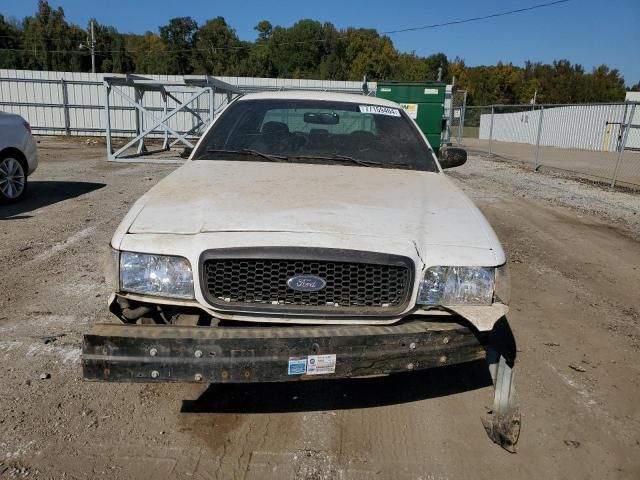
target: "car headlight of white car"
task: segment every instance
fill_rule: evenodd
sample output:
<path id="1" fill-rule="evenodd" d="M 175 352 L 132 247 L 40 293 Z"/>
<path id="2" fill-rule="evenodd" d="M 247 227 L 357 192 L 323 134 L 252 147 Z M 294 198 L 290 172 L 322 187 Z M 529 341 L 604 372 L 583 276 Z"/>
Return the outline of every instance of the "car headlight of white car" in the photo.
<path id="1" fill-rule="evenodd" d="M 175 256 L 158 255 L 129 252 L 120 252 L 119 271 L 119 284 L 121 290 L 126 292 L 180 298 L 194 298 L 194 292 L 193 275 L 190 263 L 186 258 Z"/>
<path id="2" fill-rule="evenodd" d="M 500 267 L 434 266 L 427 269 L 419 288 L 417 303 L 425 305 L 459 306 L 464 305 L 491 305 L 495 300 L 508 305 L 510 294 L 509 276 L 506 264 Z"/>

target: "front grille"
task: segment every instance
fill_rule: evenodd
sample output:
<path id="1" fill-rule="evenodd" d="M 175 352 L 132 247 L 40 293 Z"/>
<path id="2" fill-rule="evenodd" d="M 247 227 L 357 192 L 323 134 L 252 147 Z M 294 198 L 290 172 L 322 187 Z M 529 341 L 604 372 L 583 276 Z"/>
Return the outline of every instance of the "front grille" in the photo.
<path id="1" fill-rule="evenodd" d="M 232 249 L 218 252 L 207 251 L 202 263 L 202 283 L 205 296 L 213 305 L 224 308 L 257 311 L 269 310 L 298 311 L 302 313 L 331 313 L 335 314 L 356 313 L 372 315 L 389 315 L 403 310 L 409 298 L 412 278 L 412 262 L 404 257 L 339 250 L 314 250 L 313 255 L 303 249 L 257 252 L 253 249 Z M 287 280 L 298 275 L 313 275 L 326 280 L 326 286 L 318 292 L 297 291 L 287 286 Z"/>

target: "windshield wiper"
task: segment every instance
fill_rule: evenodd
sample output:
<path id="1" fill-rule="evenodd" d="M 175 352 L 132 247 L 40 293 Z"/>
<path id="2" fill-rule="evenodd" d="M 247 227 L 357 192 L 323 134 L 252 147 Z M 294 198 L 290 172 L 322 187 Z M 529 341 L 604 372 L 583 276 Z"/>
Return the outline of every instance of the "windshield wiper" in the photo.
<path id="1" fill-rule="evenodd" d="M 207 149 L 207 153 L 235 154 L 239 154 L 263 158 L 272 161 L 286 161 L 288 157 L 277 155 L 267 154 L 256 150 L 248 149 L 231 150 L 219 149 Z"/>
<path id="2" fill-rule="evenodd" d="M 258 157 L 273 161 L 283 162 L 289 159 L 308 159 L 332 161 L 345 161 L 359 165 L 369 167 L 402 167 L 411 168 L 411 166 L 405 163 L 383 162 L 376 162 L 354 158 L 350 156 L 337 154 L 330 156 L 308 155 L 292 155 L 288 156 L 268 154 L 256 150 L 248 149 L 231 150 L 225 149 L 207 149 L 207 153 L 236 154 Z"/>
<path id="3" fill-rule="evenodd" d="M 369 167 L 373 167 L 398 166 L 410 168 L 411 166 L 407 164 L 403 163 L 383 162 L 377 162 L 359 159 L 350 156 L 337 154 L 330 156 L 292 156 L 292 158 L 307 159 L 327 160 L 340 161 L 347 161 L 359 165 Z"/>

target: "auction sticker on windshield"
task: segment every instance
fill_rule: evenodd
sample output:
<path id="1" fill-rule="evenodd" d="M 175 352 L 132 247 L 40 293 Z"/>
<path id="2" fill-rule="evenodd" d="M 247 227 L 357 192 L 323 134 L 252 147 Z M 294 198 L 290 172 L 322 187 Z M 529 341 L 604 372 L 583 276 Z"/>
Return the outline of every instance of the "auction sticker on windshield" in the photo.
<path id="1" fill-rule="evenodd" d="M 400 112 L 398 109 L 380 106 L 368 105 L 360 105 L 359 109 L 361 113 L 367 113 L 371 114 L 392 116 L 397 117 L 401 117 Z"/>

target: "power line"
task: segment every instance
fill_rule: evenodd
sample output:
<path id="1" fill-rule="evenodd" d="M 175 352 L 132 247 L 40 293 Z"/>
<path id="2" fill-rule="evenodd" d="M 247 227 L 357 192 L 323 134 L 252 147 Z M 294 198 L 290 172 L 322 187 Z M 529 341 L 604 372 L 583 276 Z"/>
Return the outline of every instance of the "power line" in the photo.
<path id="1" fill-rule="evenodd" d="M 47 50 L 36 48 L 23 49 L 7 48 L 0 48 L 0 51 L 28 52 L 42 53 L 65 54 L 79 54 L 87 56 L 90 54 L 88 52 L 84 52 L 81 50 Z M 100 53 L 112 53 L 117 51 L 106 51 Z"/>
<path id="2" fill-rule="evenodd" d="M 522 8 L 489 14 L 487 15 L 458 20 L 444 22 L 422 26 L 379 32 L 379 35 L 391 35 L 413 31 L 417 31 L 475 22 L 495 18 L 516 14 L 553 6 L 570 2 L 571 0 L 558 0 L 554 1 Z M 328 39 L 315 39 L 293 42 L 263 43 L 254 43 L 251 45 L 227 46 L 223 47 L 199 48 L 164 50 L 165 53 L 186 53 L 194 51 L 210 52 L 214 52 L 230 50 L 242 50 L 254 47 L 267 47 L 291 45 L 298 45 L 316 43 L 326 43 Z M 59 53 L 79 53 L 74 50 L 47 50 L 37 49 L 36 52 Z M 33 52 L 34 48 L 28 49 L 0 48 L 0 51 Z M 96 54 L 120 53 L 124 50 L 96 50 Z M 348 35 L 339 35 L 334 39 L 341 40 L 348 38 Z M 146 50 L 125 50 L 128 53 L 134 53 L 148 51 Z M 0 38 L 15 38 L 3 34 Z"/>
<path id="3" fill-rule="evenodd" d="M 469 19 L 451 21 L 418 27 L 414 27 L 396 30 L 381 32 L 380 33 L 384 35 L 388 35 L 413 31 L 417 31 L 454 25 L 474 22 L 494 18 L 520 13 L 553 6 L 569 2 L 570 0 L 556 0 L 556 1 L 535 5 L 518 9 L 495 13 L 483 16 L 468 18 Z"/>

